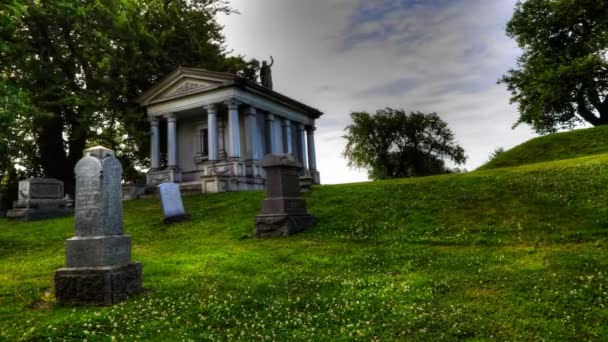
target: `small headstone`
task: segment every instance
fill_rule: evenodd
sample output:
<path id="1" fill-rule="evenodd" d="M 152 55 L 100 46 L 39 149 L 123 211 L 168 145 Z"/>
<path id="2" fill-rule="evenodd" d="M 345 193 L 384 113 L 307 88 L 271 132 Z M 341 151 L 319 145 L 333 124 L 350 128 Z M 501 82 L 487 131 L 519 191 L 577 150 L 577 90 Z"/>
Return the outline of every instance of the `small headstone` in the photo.
<path id="1" fill-rule="evenodd" d="M 18 193 L 18 200 L 14 202 L 12 210 L 8 211 L 7 217 L 11 219 L 16 219 L 26 221 L 40 220 L 70 215 L 74 212 L 68 202 L 64 197 L 64 186 L 63 182 L 55 179 L 45 178 L 30 178 L 19 182 Z"/>
<path id="2" fill-rule="evenodd" d="M 315 217 L 307 212 L 305 200 L 300 197 L 300 181 L 298 173 L 301 169 L 301 165 L 291 154 L 277 155 L 268 154 L 264 158 L 261 165 L 264 169 L 267 177 L 266 180 L 267 198 L 262 202 L 262 214 L 255 217 L 255 227 L 254 236 L 259 238 L 279 236 L 288 236 L 309 228 L 315 223 Z"/>
<path id="3" fill-rule="evenodd" d="M 161 200 L 161 204 L 165 223 L 170 223 L 179 221 L 183 220 L 187 218 L 183 205 L 179 185 L 175 183 L 167 182 L 159 185 L 160 196 Z"/>
<path id="4" fill-rule="evenodd" d="M 103 147 L 96 147 L 85 150 L 85 155 L 76 165 L 75 231 L 76 236 L 66 241 L 66 267 L 56 271 L 55 278 L 56 298 L 59 303 L 73 305 L 91 304 L 96 305 L 112 305 L 142 291 L 142 263 L 131 261 L 131 238 L 123 233 L 121 180 L 122 166 L 112 151 Z"/>

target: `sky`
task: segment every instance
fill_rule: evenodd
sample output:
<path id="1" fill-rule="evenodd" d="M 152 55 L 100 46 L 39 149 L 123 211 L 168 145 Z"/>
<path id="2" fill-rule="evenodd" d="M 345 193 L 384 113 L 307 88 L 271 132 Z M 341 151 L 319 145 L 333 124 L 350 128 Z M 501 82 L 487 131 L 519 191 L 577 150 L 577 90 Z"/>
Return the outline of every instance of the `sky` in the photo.
<path id="1" fill-rule="evenodd" d="M 516 0 L 236 0 L 231 0 L 231 6 L 241 13 L 217 18 L 223 26 L 227 45 L 233 54 L 261 60 L 274 56 L 273 76 L 274 90 L 314 107 L 325 113 L 317 122 L 315 138 L 318 166 L 323 184 L 367 181 L 367 171 L 350 169 L 342 155 L 345 145 L 344 128 L 351 123 L 350 113 L 357 111 L 373 112 L 384 107 L 402 108 L 408 111 L 436 112 L 451 128 L 459 145 L 465 149 L 468 158 L 465 169 L 472 170 L 483 164 L 497 147 L 510 148 L 536 136 L 528 126 L 522 125 L 512 129 L 518 117 L 517 106 L 509 103 L 510 95 L 505 86 L 495 83 L 508 69 L 514 67 L 520 51 L 513 40 L 505 36 L 505 25 L 512 15 Z"/>

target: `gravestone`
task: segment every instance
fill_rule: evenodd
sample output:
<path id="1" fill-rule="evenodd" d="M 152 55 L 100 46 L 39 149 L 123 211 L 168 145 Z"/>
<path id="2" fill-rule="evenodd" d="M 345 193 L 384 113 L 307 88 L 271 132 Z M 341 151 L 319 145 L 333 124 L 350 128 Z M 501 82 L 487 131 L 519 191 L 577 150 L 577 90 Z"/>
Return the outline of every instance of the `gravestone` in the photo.
<path id="1" fill-rule="evenodd" d="M 159 185 L 159 187 L 161 202 L 164 218 L 164 223 L 170 223 L 188 219 L 184 209 L 178 184 L 170 182 L 166 182 Z"/>
<path id="2" fill-rule="evenodd" d="M 84 151 L 84 157 L 76 164 L 75 231 L 76 236 L 66 241 L 66 267 L 56 271 L 55 276 L 56 299 L 60 304 L 77 305 L 90 304 L 97 305 L 112 305 L 142 291 L 142 263 L 131 261 L 131 238 L 123 233 L 122 200 L 122 190 L 121 186 L 122 166 L 112 151 L 103 147 L 95 147 Z"/>
<path id="3" fill-rule="evenodd" d="M 301 165 L 292 154 L 275 155 L 269 154 L 264 157 L 261 165 L 264 169 L 266 173 L 266 181 L 267 197 L 262 204 L 262 213 L 255 218 L 255 225 L 254 236 L 259 238 L 279 236 L 289 236 L 306 229 L 315 224 L 315 217 L 307 212 L 305 200 L 300 197 L 299 173 Z"/>
<path id="4" fill-rule="evenodd" d="M 64 196 L 64 186 L 63 182 L 55 179 L 45 178 L 32 178 L 19 181 L 18 194 L 18 200 L 13 203 L 13 209 L 8 211 L 7 218 L 28 221 L 40 220 L 71 215 L 73 212 L 69 201 Z"/>

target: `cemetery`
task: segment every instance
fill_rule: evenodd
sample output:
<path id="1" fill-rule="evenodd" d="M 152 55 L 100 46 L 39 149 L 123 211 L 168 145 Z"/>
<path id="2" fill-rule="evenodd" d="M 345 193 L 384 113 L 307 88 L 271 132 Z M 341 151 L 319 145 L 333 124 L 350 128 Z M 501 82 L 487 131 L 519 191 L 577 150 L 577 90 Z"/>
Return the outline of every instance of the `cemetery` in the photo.
<path id="1" fill-rule="evenodd" d="M 492 168 L 464 174 L 341 185 L 316 186 L 302 195 L 308 211 L 317 218 L 315 225 L 293 236 L 267 239 L 253 239 L 256 216 L 263 212 L 264 192 L 235 192 L 183 196 L 183 206 L 190 220 L 167 225 L 162 222 L 162 206 L 158 197 L 124 202 L 123 231 L 130 236 L 132 259 L 142 263 L 142 287 L 149 290 L 112 306 L 65 307 L 55 302 L 53 273 L 65 265 L 65 239 L 72 239 L 79 216 L 29 222 L 1 220 L 0 301 L 0 338 L 5 340 L 72 339 L 105 340 L 113 337 L 117 340 L 220 340 L 316 340 L 373 337 L 391 340 L 411 336 L 432 340 L 482 336 L 508 340 L 512 335 L 531 340 L 540 336 L 570 339 L 599 337 L 606 333 L 606 239 L 602 232 L 606 221 L 608 196 L 600 185 L 608 182 L 608 158 L 604 151 L 589 151 L 581 144 L 578 149 L 541 164 L 529 159 L 521 164 L 521 155 L 506 155 L 507 168 Z M 542 145 L 545 152 L 552 141 L 567 138 L 571 135 L 590 137 L 598 132 L 596 128 L 541 138 L 543 142 L 530 141 L 529 148 Z"/>
<path id="2" fill-rule="evenodd" d="M 529 0 L 505 2 L 462 1 L 322 2 L 216 0 L 88 2 L 14 0 L 0 6 L 0 341 L 604 341 L 608 340 L 608 100 L 608 3 L 597 1 Z M 273 67 L 282 72 L 273 81 Z M 493 148 L 486 160 L 479 156 Z"/>

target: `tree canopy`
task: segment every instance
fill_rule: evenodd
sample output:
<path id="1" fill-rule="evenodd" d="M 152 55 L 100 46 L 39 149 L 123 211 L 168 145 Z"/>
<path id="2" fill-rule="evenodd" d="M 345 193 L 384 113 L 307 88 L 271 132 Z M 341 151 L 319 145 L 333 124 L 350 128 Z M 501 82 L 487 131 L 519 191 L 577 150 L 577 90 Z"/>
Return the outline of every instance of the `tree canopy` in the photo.
<path id="1" fill-rule="evenodd" d="M 148 153 L 148 131 L 144 113 L 133 101 L 142 92 L 164 75 L 181 65 L 236 73 L 255 80 L 258 61 L 246 61 L 241 57 L 229 57 L 221 29 L 215 18 L 218 13 L 233 13 L 224 0 L 120 0 L 88 1 L 50 0 L 41 1 L 13 0 L 0 4 L 0 119 L 0 174 L 16 163 L 24 167 L 28 176 L 41 175 L 65 180 L 67 190 L 73 181 L 73 168 L 87 145 L 102 144 L 116 151 L 124 166 L 126 179 L 136 177 L 135 166 L 145 166 Z"/>
<path id="2" fill-rule="evenodd" d="M 550 133 L 562 128 L 571 128 L 580 122 L 586 122 L 595 126 L 608 124 L 608 2 L 596 0 L 527 0 L 516 4 L 514 15 L 507 25 L 507 34 L 516 40 L 523 53 L 517 60 L 517 68 L 509 70 L 501 79 L 507 86 L 512 95 L 511 101 L 518 103 L 520 116 L 516 124 L 524 123 L 529 124 L 539 133 Z"/>
<path id="3" fill-rule="evenodd" d="M 454 136 L 447 124 L 435 113 L 426 114 L 419 112 L 406 113 L 403 109 L 386 108 L 379 110 L 374 114 L 366 112 L 358 112 L 350 113 L 353 123 L 346 127 L 347 134 L 343 137 L 348 141 L 343 155 L 348 159 L 349 166 L 368 170 L 369 177 L 374 180 L 387 178 L 423 176 L 451 172 L 445 165 L 445 160 L 450 160 L 456 164 L 464 164 L 466 160 L 464 149 L 455 143 Z"/>

